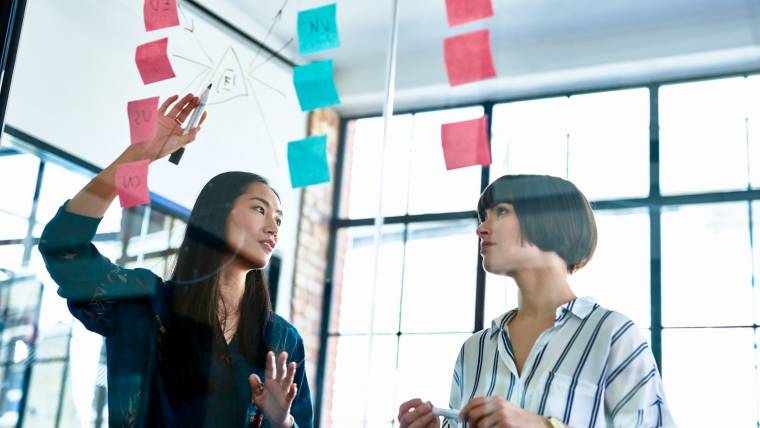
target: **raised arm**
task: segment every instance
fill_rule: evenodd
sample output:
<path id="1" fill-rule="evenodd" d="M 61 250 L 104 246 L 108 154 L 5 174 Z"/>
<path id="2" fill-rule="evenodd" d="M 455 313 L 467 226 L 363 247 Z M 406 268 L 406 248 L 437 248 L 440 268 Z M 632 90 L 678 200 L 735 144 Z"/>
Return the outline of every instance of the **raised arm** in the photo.
<path id="1" fill-rule="evenodd" d="M 188 144 L 194 140 L 205 117 L 205 112 L 198 126 L 189 131 L 187 135 L 183 135 L 182 123 L 186 120 L 192 110 L 198 103 L 198 98 L 189 93 L 177 102 L 177 95 L 168 98 L 161 106 L 158 111 L 157 130 L 156 136 L 153 140 L 140 144 L 132 144 L 112 163 L 92 179 L 66 206 L 66 211 L 71 213 L 94 218 L 102 218 L 117 195 L 114 184 L 116 168 L 119 164 L 144 160 L 157 160 Z"/>

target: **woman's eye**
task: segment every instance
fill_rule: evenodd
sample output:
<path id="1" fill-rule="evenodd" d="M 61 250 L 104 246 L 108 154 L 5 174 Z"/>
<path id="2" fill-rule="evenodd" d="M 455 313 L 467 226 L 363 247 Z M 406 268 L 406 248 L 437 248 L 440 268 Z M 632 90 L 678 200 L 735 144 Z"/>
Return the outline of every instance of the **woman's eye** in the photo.
<path id="1" fill-rule="evenodd" d="M 276 223 L 278 227 L 281 226 L 282 222 L 282 220 L 280 219 L 276 219 Z"/>
<path id="2" fill-rule="evenodd" d="M 260 213 L 263 214 L 265 213 L 265 211 L 263 207 L 257 206 L 253 208 L 255 209 L 253 210 L 255 210 Z"/>
<path id="3" fill-rule="evenodd" d="M 504 215 L 509 213 L 509 209 L 504 207 L 497 207 L 496 210 L 495 209 L 497 215 Z"/>

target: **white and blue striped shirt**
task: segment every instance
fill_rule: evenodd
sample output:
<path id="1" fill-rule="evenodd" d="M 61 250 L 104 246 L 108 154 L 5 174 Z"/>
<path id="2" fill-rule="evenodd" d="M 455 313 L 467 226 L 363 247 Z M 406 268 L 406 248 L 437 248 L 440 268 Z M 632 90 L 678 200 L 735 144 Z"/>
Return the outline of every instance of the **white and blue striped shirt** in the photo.
<path id="1" fill-rule="evenodd" d="M 674 422 L 666 404 L 662 383 L 652 354 L 647 343 L 631 320 L 619 313 L 603 308 L 589 298 L 579 298 L 558 307 L 554 326 L 539 335 L 525 362 L 520 376 L 517 371 L 507 325 L 518 311 L 513 310 L 493 320 L 491 327 L 474 334 L 463 344 L 454 369 L 450 401 L 450 408 L 460 409 L 472 398 L 482 396 L 500 396 L 530 412 L 559 419 L 573 428 L 589 427 L 675 427 Z M 458 426 L 455 420 L 444 419 L 443 428 Z"/>

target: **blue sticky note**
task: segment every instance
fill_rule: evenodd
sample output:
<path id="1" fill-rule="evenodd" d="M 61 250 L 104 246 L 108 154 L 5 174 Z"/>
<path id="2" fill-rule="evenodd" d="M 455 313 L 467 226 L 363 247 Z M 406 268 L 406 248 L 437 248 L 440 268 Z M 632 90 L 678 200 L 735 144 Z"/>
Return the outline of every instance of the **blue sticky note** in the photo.
<path id="1" fill-rule="evenodd" d="M 332 106 L 340 103 L 340 101 L 335 84 L 333 74 L 333 60 L 324 60 L 302 66 L 294 67 L 293 78 L 299 102 L 302 111 L 309 111 L 320 108 Z"/>
<path id="2" fill-rule="evenodd" d="M 314 184 L 329 182 L 330 178 L 326 152 L 327 144 L 327 139 L 326 134 L 289 142 L 288 145 L 288 161 L 292 188 L 299 188 Z"/>
<path id="3" fill-rule="evenodd" d="M 336 20 L 336 3 L 328 5 L 298 12 L 298 29 L 299 51 L 302 56 L 311 55 L 340 47 L 340 43 Z"/>

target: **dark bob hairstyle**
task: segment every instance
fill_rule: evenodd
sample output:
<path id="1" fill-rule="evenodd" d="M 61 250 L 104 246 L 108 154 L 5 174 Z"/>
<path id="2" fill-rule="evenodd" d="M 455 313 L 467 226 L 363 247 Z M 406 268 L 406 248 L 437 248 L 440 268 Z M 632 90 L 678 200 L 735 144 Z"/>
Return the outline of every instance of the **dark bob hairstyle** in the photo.
<path id="1" fill-rule="evenodd" d="M 493 207 L 500 203 L 507 203 L 513 206 L 519 222 L 523 239 L 528 241 L 544 251 L 557 253 L 566 263 L 568 272 L 572 273 L 583 267 L 591 258 L 597 245 L 597 230 L 592 209 L 587 199 L 574 184 L 561 178 L 545 175 L 504 175 L 493 182 L 482 192 L 477 207 L 478 216 L 481 221 L 485 218 L 485 210 Z"/>

